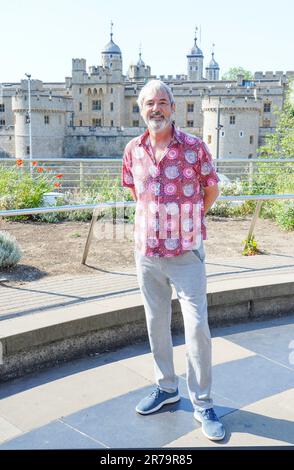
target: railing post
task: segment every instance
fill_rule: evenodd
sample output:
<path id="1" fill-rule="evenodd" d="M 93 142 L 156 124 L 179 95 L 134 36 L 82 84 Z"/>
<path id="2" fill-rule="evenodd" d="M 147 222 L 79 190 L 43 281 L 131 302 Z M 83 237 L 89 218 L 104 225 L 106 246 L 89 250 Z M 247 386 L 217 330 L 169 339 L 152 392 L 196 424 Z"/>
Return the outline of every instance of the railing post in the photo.
<path id="1" fill-rule="evenodd" d="M 84 166 L 82 161 L 80 161 L 80 165 L 78 166 L 80 166 L 79 177 L 79 183 L 80 191 L 82 192 L 83 185 L 84 181 Z"/>
<path id="2" fill-rule="evenodd" d="M 93 236 L 93 232 L 95 224 L 97 221 L 97 220 L 100 210 L 99 208 L 95 208 L 93 211 L 92 218 L 90 225 L 88 234 L 87 239 L 85 245 L 81 263 L 85 265 L 89 250 L 90 246 Z"/>
<path id="3" fill-rule="evenodd" d="M 258 219 L 261 208 L 264 201 L 262 200 L 258 200 L 253 217 L 251 223 L 247 237 L 247 241 L 248 240 L 252 239 L 253 233 L 257 219 Z"/>

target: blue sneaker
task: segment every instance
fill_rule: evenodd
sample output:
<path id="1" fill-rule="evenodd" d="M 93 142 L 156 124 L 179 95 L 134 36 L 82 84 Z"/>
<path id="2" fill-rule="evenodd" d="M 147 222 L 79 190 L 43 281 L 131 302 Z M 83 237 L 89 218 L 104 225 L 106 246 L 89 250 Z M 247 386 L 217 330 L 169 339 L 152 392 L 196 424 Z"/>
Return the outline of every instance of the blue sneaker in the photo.
<path id="1" fill-rule="evenodd" d="M 161 390 L 158 386 L 151 394 L 141 400 L 136 407 L 137 412 L 144 415 L 152 413 L 159 410 L 163 405 L 176 402 L 180 400 L 180 396 L 178 392 L 178 389 L 174 392 L 171 393 Z"/>
<path id="2" fill-rule="evenodd" d="M 202 423 L 202 431 L 205 436 L 209 439 L 214 441 L 221 440 L 225 437 L 225 430 L 223 424 L 219 420 L 213 408 L 202 410 L 194 410 L 194 418 L 198 421 Z"/>

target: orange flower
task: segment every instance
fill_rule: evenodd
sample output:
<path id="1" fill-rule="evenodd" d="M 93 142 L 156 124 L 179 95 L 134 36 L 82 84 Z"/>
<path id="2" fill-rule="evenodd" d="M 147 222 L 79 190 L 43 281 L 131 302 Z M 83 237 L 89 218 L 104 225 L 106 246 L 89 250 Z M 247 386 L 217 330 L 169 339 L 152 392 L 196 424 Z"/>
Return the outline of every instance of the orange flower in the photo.
<path id="1" fill-rule="evenodd" d="M 59 173 L 61 174 L 57 174 L 56 177 L 57 178 L 62 178 L 63 176 L 63 174 Z"/>
<path id="2" fill-rule="evenodd" d="M 49 167 L 48 166 L 47 171 L 51 171 L 51 168 Z"/>
<path id="3" fill-rule="evenodd" d="M 33 166 L 37 166 L 38 165 L 38 161 L 33 161 L 32 164 Z"/>
<path id="4" fill-rule="evenodd" d="M 19 168 L 20 167 L 23 165 L 24 161 L 25 160 L 19 159 L 16 160 L 16 164 Z"/>
<path id="5" fill-rule="evenodd" d="M 59 187 L 62 185 L 60 183 L 56 183 L 55 182 L 54 187 Z"/>
<path id="6" fill-rule="evenodd" d="M 39 167 L 38 169 L 37 167 L 37 171 L 40 173 L 42 173 L 44 171 L 43 167 Z"/>

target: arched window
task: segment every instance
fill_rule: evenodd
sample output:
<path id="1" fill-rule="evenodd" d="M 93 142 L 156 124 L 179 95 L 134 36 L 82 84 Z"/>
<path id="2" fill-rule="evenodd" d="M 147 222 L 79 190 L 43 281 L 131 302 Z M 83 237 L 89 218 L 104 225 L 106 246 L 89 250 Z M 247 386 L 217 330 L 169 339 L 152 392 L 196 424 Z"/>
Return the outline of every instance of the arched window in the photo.
<path id="1" fill-rule="evenodd" d="M 98 89 L 94 88 L 93 93 L 95 95 L 97 95 L 97 90 Z"/>
<path id="2" fill-rule="evenodd" d="M 92 93 L 90 87 L 87 92 L 88 95 L 91 95 Z"/>

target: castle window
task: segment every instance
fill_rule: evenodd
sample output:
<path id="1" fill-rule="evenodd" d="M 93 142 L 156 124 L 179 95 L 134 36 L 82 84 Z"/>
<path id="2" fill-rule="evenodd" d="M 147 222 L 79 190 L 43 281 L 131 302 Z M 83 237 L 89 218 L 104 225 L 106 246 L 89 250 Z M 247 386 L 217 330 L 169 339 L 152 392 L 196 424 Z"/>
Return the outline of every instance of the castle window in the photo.
<path id="1" fill-rule="evenodd" d="M 5 104 L 0 104 L 0 112 L 5 112 Z"/>
<path id="2" fill-rule="evenodd" d="M 82 89 L 80 87 L 79 89 L 79 94 L 83 93 L 82 92 Z"/>
<path id="3" fill-rule="evenodd" d="M 187 127 L 193 127 L 194 125 L 194 121 L 192 120 L 188 120 L 187 123 Z"/>
<path id="4" fill-rule="evenodd" d="M 253 155 L 251 154 L 249 154 L 248 157 L 248 159 L 251 159 Z"/>
<path id="5" fill-rule="evenodd" d="M 112 119 L 110 124 L 112 128 L 114 124 L 114 121 Z"/>
<path id="6" fill-rule="evenodd" d="M 194 103 L 188 103 L 187 106 L 187 112 L 194 112 Z"/>
<path id="7" fill-rule="evenodd" d="M 224 137 L 225 135 L 225 131 L 221 131 L 221 136 Z"/>
<path id="8" fill-rule="evenodd" d="M 102 119 L 98 118 L 99 119 L 95 118 L 93 119 L 92 120 L 92 125 L 96 127 L 101 127 L 101 120 Z"/>
<path id="9" fill-rule="evenodd" d="M 235 116 L 233 115 L 231 116 L 230 117 L 230 124 L 233 125 L 235 124 Z"/>
<path id="10" fill-rule="evenodd" d="M 47 124 L 45 125 L 49 124 L 49 120 L 50 122 L 49 117 L 50 116 L 46 115 L 44 117 L 44 124 Z"/>
<path id="11" fill-rule="evenodd" d="M 0 119 L 0 126 L 4 126 L 5 124 L 5 120 L 4 119 Z"/>
<path id="12" fill-rule="evenodd" d="M 139 127 L 139 120 L 133 120 L 133 125 L 132 123 L 133 127 Z"/>
<path id="13" fill-rule="evenodd" d="M 26 146 L 26 154 L 29 155 L 30 155 L 30 146 Z"/>
<path id="14" fill-rule="evenodd" d="M 133 113 L 139 113 L 139 106 L 137 104 L 133 104 L 133 108 L 131 109 L 133 109 Z"/>
<path id="15" fill-rule="evenodd" d="M 92 109 L 93 111 L 97 111 L 101 110 L 101 100 L 93 100 L 92 103 Z"/>
<path id="16" fill-rule="evenodd" d="M 111 93 L 112 95 L 113 93 L 113 89 L 112 87 L 110 91 Z"/>
<path id="17" fill-rule="evenodd" d="M 82 120 L 79 121 L 79 126 L 81 127 L 83 124 Z"/>
<path id="18" fill-rule="evenodd" d="M 254 142 L 254 136 L 252 135 L 250 135 L 250 139 L 248 140 L 250 140 L 250 144 L 253 144 Z"/>
<path id="19" fill-rule="evenodd" d="M 82 111 L 82 102 L 79 102 L 79 111 Z"/>
<path id="20" fill-rule="evenodd" d="M 267 111 L 268 113 L 271 112 L 271 103 L 265 102 L 267 103 L 264 103 L 263 111 L 266 113 Z"/>
<path id="21" fill-rule="evenodd" d="M 208 135 L 207 142 L 209 144 L 211 144 L 212 140 L 212 136 L 210 135 Z"/>
<path id="22" fill-rule="evenodd" d="M 271 123 L 270 119 L 264 119 L 263 122 L 263 127 L 271 127 Z"/>
<path id="23" fill-rule="evenodd" d="M 243 131 L 240 131 L 239 134 L 240 137 L 242 138 L 244 135 Z"/>
<path id="24" fill-rule="evenodd" d="M 114 105 L 112 101 L 110 104 L 110 111 L 113 111 L 114 109 Z"/>

